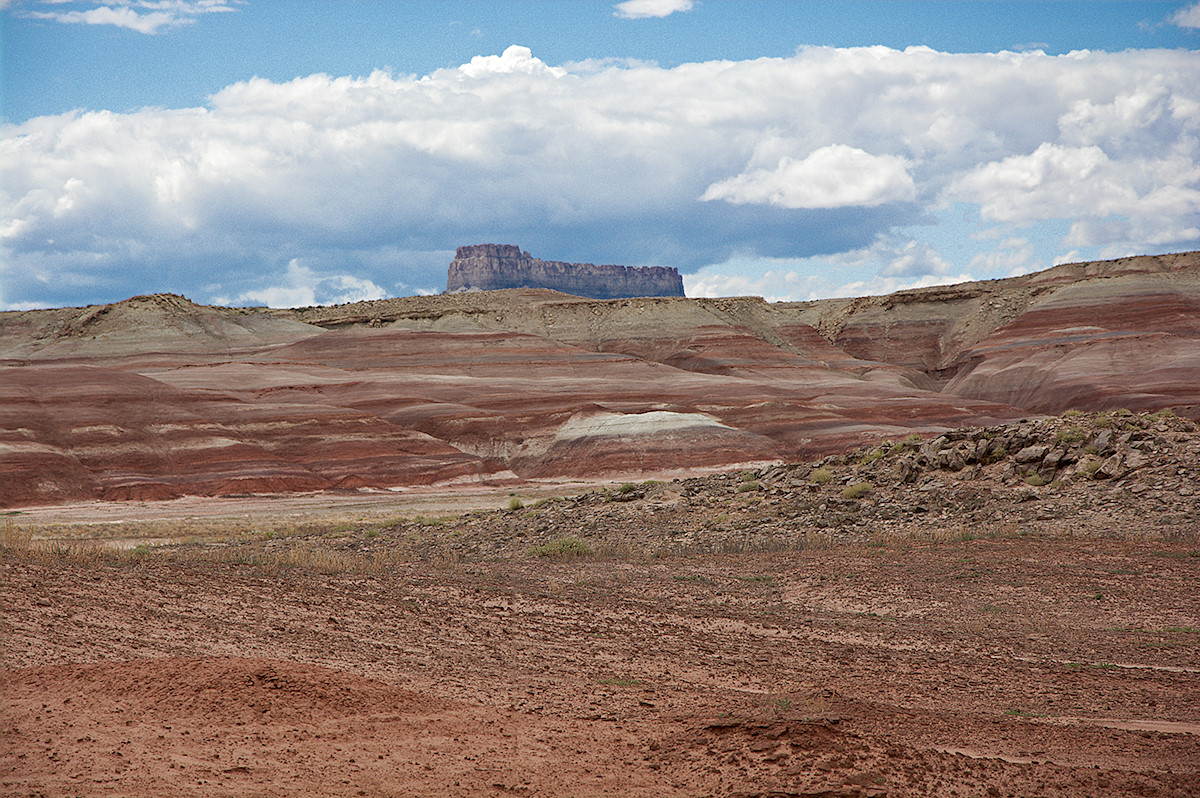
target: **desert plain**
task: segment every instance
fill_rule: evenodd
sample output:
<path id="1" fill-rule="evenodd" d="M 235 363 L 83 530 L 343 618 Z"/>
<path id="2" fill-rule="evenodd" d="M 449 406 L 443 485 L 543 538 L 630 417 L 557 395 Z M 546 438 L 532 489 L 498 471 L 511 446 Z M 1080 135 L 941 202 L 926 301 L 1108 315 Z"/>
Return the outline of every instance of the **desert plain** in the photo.
<path id="1" fill-rule="evenodd" d="M 176 296 L 142 297 L 107 306 L 0 314 L 0 503 L 4 504 L 0 793 L 17 796 L 293 795 L 1190 796 L 1200 792 L 1200 313 L 1200 256 L 1187 254 L 1058 267 L 1027 277 L 850 300 L 772 304 L 756 300 L 582 300 L 548 292 L 504 291 L 280 311 L 203 308 Z"/>

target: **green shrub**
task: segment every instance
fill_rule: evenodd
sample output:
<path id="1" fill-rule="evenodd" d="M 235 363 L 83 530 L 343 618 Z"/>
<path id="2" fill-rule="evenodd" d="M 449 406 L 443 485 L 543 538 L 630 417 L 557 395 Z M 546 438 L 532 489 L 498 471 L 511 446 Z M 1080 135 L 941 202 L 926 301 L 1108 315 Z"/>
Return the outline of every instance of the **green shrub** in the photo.
<path id="1" fill-rule="evenodd" d="M 745 493 L 760 490 L 760 484 L 756 481 L 747 481 L 739 485 L 737 489 L 737 493 Z"/>
<path id="2" fill-rule="evenodd" d="M 816 484 L 822 484 L 827 483 L 832 480 L 833 474 L 830 470 L 823 468 L 819 468 L 810 473 L 810 480 Z"/>
<path id="3" fill-rule="evenodd" d="M 886 447 L 878 447 L 866 453 L 859 458 L 858 464 L 865 465 L 875 462 L 883 458 L 888 450 Z"/>
<path id="4" fill-rule="evenodd" d="M 1046 484 L 1046 480 L 1038 473 L 1032 473 L 1023 480 L 1028 485 L 1036 487 L 1044 486 Z"/>
<path id="5" fill-rule="evenodd" d="M 873 485 L 869 482 L 864 481 L 851 485 L 846 486 L 842 492 L 842 497 L 846 499 L 858 499 L 870 493 L 873 489 Z"/>
<path id="6" fill-rule="evenodd" d="M 1073 443 L 1081 441 L 1088 437 L 1088 433 L 1085 429 L 1075 426 L 1070 427 L 1058 430 L 1055 437 L 1056 443 Z"/>
<path id="7" fill-rule="evenodd" d="M 508 509 L 511 511 L 522 509 L 524 505 L 521 499 L 516 496 L 511 496 L 508 505 Z"/>

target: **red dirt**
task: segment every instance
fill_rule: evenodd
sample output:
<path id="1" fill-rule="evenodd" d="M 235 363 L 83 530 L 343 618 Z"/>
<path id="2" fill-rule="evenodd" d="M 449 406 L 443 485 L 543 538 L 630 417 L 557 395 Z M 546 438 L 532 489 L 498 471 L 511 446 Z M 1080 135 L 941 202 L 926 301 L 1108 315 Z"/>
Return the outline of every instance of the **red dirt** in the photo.
<path id="1" fill-rule="evenodd" d="M 119 558 L 8 553 L 4 563 L 5 676 L 0 785 L 5 795 L 577 795 L 1003 795 L 1195 795 L 1200 788 L 1200 635 L 1199 559 L 1192 543 L 1016 539 L 650 560 L 609 557 L 557 562 L 523 558 L 466 563 L 398 562 L 384 572 L 229 562 L 203 556 Z"/>

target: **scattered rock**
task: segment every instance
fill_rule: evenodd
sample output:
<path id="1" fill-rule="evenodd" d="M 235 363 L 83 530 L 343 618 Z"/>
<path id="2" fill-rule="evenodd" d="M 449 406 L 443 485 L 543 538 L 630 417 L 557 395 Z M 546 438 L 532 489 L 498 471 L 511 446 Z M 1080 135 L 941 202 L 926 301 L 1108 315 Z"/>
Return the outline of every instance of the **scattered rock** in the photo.
<path id="1" fill-rule="evenodd" d="M 1030 463 L 1040 461 L 1049 452 L 1049 447 L 1045 445 L 1034 445 L 1025 447 L 1016 453 L 1014 460 L 1018 463 Z"/>

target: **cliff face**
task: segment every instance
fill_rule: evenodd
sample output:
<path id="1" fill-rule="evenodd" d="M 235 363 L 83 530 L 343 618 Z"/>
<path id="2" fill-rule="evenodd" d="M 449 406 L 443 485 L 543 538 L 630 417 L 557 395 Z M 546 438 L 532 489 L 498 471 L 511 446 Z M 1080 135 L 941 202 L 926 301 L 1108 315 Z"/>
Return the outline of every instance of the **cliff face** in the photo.
<path id="1" fill-rule="evenodd" d="M 638 297 L 684 297 L 683 281 L 676 268 L 582 264 L 548 261 L 533 258 L 513 245 L 482 244 L 459 247 L 448 271 L 447 294 L 469 290 L 493 290 L 515 288 L 547 288 L 578 296 L 597 299 L 608 299 Z"/>

